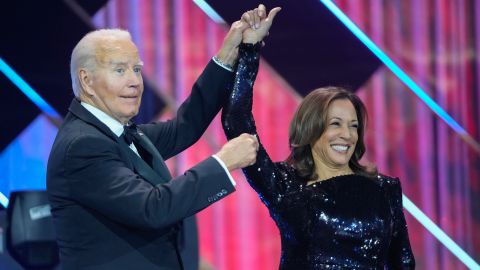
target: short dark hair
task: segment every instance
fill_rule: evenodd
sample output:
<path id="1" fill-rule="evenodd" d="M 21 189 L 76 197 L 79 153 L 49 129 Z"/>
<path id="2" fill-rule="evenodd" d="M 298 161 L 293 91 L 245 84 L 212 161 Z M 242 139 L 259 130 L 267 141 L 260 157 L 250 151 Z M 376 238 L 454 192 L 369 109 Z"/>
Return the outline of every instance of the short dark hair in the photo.
<path id="1" fill-rule="evenodd" d="M 326 128 L 328 109 L 330 105 L 334 100 L 345 99 L 349 100 L 354 106 L 357 116 L 359 126 L 357 130 L 358 134 L 358 140 L 353 154 L 349 162 L 350 167 L 354 173 L 363 175 L 368 177 L 372 177 L 376 175 L 377 171 L 375 167 L 371 168 L 360 164 L 359 161 L 365 152 L 364 136 L 365 132 L 367 117 L 367 112 L 365 106 L 358 96 L 342 87 L 329 86 L 316 89 L 307 95 L 303 100 L 296 111 L 290 125 L 289 134 L 289 141 L 291 152 L 287 160 L 297 171 L 298 175 L 308 181 L 316 179 L 318 177 L 315 171 L 315 165 L 312 154 L 312 146 L 321 136 L 324 132 Z"/>

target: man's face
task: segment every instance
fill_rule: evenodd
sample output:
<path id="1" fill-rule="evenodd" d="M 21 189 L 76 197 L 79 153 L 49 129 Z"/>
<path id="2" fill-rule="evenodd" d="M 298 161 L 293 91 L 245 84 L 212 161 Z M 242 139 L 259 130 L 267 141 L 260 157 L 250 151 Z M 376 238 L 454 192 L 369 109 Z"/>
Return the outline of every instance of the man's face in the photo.
<path id="1" fill-rule="evenodd" d="M 91 96 L 90 98 L 94 105 L 123 124 L 127 122 L 138 113 L 141 102 L 143 90 L 143 81 L 141 73 L 142 63 L 139 57 L 137 48 L 132 41 L 128 40 L 107 39 L 99 42 L 96 52 L 96 69 L 92 73 L 88 92 Z"/>

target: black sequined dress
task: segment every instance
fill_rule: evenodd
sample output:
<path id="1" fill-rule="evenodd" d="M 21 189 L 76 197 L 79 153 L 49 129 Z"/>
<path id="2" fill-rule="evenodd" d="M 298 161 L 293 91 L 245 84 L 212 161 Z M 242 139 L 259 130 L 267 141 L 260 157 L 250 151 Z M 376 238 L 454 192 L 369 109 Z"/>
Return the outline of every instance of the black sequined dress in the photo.
<path id="1" fill-rule="evenodd" d="M 292 167 L 284 162 L 273 163 L 261 143 L 256 163 L 244 169 L 249 184 L 253 187 L 269 210 L 280 231 L 282 248 L 280 269 L 414 269 L 415 263 L 408 237 L 407 228 L 402 208 L 402 195 L 400 183 L 398 179 L 380 175 L 375 179 L 353 174 L 335 177 L 310 185 L 305 185 L 305 180 L 300 178 Z M 240 47 L 240 57 L 232 93 L 222 113 L 222 123 L 229 140 L 243 133 L 257 134 L 255 124 L 251 111 L 252 105 L 252 89 L 259 65 L 259 45 L 243 44 Z"/>

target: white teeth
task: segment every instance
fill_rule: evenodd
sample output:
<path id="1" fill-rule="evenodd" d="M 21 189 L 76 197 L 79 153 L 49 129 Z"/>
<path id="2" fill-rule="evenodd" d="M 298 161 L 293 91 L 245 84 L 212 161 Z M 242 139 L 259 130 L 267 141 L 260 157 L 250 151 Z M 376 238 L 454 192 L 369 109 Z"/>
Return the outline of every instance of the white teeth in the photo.
<path id="1" fill-rule="evenodd" d="M 337 145 L 332 145 L 332 148 L 336 151 L 347 151 L 348 147 L 349 146 Z"/>

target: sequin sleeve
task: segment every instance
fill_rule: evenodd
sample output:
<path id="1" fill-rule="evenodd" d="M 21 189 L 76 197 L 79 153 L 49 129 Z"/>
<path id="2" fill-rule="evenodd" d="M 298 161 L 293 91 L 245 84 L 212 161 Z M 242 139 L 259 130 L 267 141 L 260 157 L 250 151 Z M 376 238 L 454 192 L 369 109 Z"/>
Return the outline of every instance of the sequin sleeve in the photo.
<path id="1" fill-rule="evenodd" d="M 257 134 L 257 130 L 252 113 L 253 91 L 253 85 L 258 72 L 260 43 L 254 44 L 245 44 L 241 43 L 239 50 L 239 60 L 237 68 L 232 92 L 222 112 L 222 122 L 224 130 L 228 139 L 232 139 L 244 133 Z M 259 195 L 263 202 L 269 207 L 278 195 L 278 185 L 277 178 L 280 173 L 275 163 L 271 160 L 260 141 L 257 135 L 260 145 L 255 164 L 244 169 L 243 170 L 249 183 Z"/>
<path id="2" fill-rule="evenodd" d="M 391 180 L 387 185 L 389 199 L 391 203 L 391 211 L 393 220 L 392 237 L 388 252 L 388 269 L 415 269 L 415 262 L 408 236 L 408 232 L 402 205 L 402 191 L 399 179 L 397 178 Z"/>

